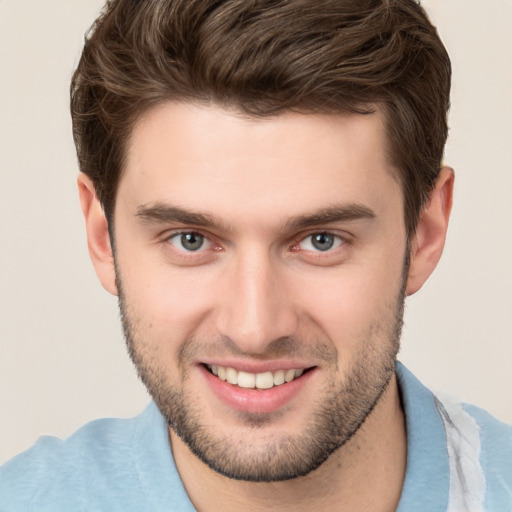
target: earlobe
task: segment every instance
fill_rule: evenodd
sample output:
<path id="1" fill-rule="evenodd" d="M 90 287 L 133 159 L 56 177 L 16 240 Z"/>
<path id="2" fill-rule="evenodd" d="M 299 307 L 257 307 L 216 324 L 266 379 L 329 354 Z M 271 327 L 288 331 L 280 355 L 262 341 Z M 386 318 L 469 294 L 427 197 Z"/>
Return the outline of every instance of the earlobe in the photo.
<path id="1" fill-rule="evenodd" d="M 82 212 L 85 220 L 89 253 L 97 275 L 103 287 L 113 295 L 117 295 L 114 259 L 108 227 L 108 223 L 101 205 L 97 197 L 95 189 L 93 184 L 89 177 L 81 172 L 77 181 Z"/>
<path id="2" fill-rule="evenodd" d="M 437 265 L 443 251 L 452 204 L 453 196 L 454 173 L 451 168 L 445 167 L 441 171 L 435 186 L 426 205 L 422 210 L 416 231 L 411 243 L 410 263 L 406 291 L 407 295 L 412 295 L 422 287 Z"/>

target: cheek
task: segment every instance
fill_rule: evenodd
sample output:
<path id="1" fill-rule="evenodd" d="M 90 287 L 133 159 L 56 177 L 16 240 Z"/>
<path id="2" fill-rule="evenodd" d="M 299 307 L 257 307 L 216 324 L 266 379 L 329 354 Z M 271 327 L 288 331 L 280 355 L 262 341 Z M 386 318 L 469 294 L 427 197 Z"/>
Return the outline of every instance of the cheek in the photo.
<path id="1" fill-rule="evenodd" d="M 367 338 L 376 325 L 391 321 L 395 312 L 402 281 L 402 264 L 383 259 L 379 265 L 357 265 L 341 267 L 307 283 L 303 282 L 301 286 L 303 290 L 315 290 L 314 293 L 303 293 L 303 309 L 330 340 L 341 348 L 348 350 L 357 348 L 362 339 Z"/>
<path id="2" fill-rule="evenodd" d="M 197 271 L 173 269 L 168 266 L 155 264 L 147 266 L 137 265 L 134 257 L 126 267 L 120 266 L 123 290 L 126 301 L 140 337 L 147 337 L 152 344 L 163 345 L 163 347 L 174 347 L 193 335 L 197 334 L 198 327 L 207 313 L 211 304 L 211 299 L 208 295 L 208 291 L 216 289 L 206 273 Z"/>

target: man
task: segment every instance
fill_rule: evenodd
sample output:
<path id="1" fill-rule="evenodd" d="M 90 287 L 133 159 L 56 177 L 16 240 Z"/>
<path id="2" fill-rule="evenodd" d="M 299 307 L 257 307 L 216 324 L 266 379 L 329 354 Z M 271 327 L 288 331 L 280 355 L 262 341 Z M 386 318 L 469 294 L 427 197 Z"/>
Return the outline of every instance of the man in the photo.
<path id="1" fill-rule="evenodd" d="M 450 63 L 445 49 L 420 6 L 411 1 L 306 1 L 268 2 L 185 0 L 124 1 L 109 2 L 88 38 L 72 84 L 72 116 L 80 167 L 79 188 L 92 261 L 103 287 L 118 297 L 128 347 L 139 374 L 156 402 L 134 420 L 101 420 L 88 425 L 64 442 L 47 438 L 0 469 L 0 510 L 287 510 L 509 510 L 512 506 L 512 430 L 475 408 L 440 402 L 402 366 L 396 364 L 405 296 L 417 292 L 434 269 L 442 253 L 452 200 L 453 171 L 441 163 L 447 133 L 446 114 L 449 102 Z"/>

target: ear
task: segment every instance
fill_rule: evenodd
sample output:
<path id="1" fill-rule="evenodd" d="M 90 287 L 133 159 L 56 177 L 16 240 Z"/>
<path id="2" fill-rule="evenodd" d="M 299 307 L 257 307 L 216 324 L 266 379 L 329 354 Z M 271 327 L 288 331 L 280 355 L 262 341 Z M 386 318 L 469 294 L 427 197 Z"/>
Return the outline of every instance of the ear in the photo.
<path id="1" fill-rule="evenodd" d="M 102 207 L 97 197 L 93 183 L 87 175 L 81 173 L 77 179 L 81 207 L 85 220 L 89 253 L 97 275 L 103 287 L 113 295 L 117 295 L 114 260 L 107 220 Z"/>
<path id="2" fill-rule="evenodd" d="M 428 201 L 421 213 L 417 228 L 411 243 L 410 263 L 406 291 L 407 295 L 412 295 L 422 287 L 437 265 L 441 256 L 444 246 L 452 204 L 453 196 L 454 173 L 451 168 L 443 167 L 439 175 L 435 187 L 431 193 Z"/>

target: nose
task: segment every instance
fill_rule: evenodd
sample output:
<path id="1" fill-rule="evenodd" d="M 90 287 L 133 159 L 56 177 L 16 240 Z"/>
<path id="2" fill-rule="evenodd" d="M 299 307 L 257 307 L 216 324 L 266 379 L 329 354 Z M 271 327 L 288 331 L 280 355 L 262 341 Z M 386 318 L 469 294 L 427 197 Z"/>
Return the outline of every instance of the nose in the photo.
<path id="1" fill-rule="evenodd" d="M 288 292 L 286 273 L 282 263 L 273 261 L 266 252 L 249 251 L 244 255 L 234 260 L 228 269 L 224 269 L 223 285 L 220 290 L 221 294 L 218 298 L 217 327 L 219 334 L 227 337 L 242 351 L 247 354 L 263 354 L 272 342 L 285 337 L 290 337 L 295 334 L 298 323 L 297 312 L 293 302 L 293 298 Z"/>

